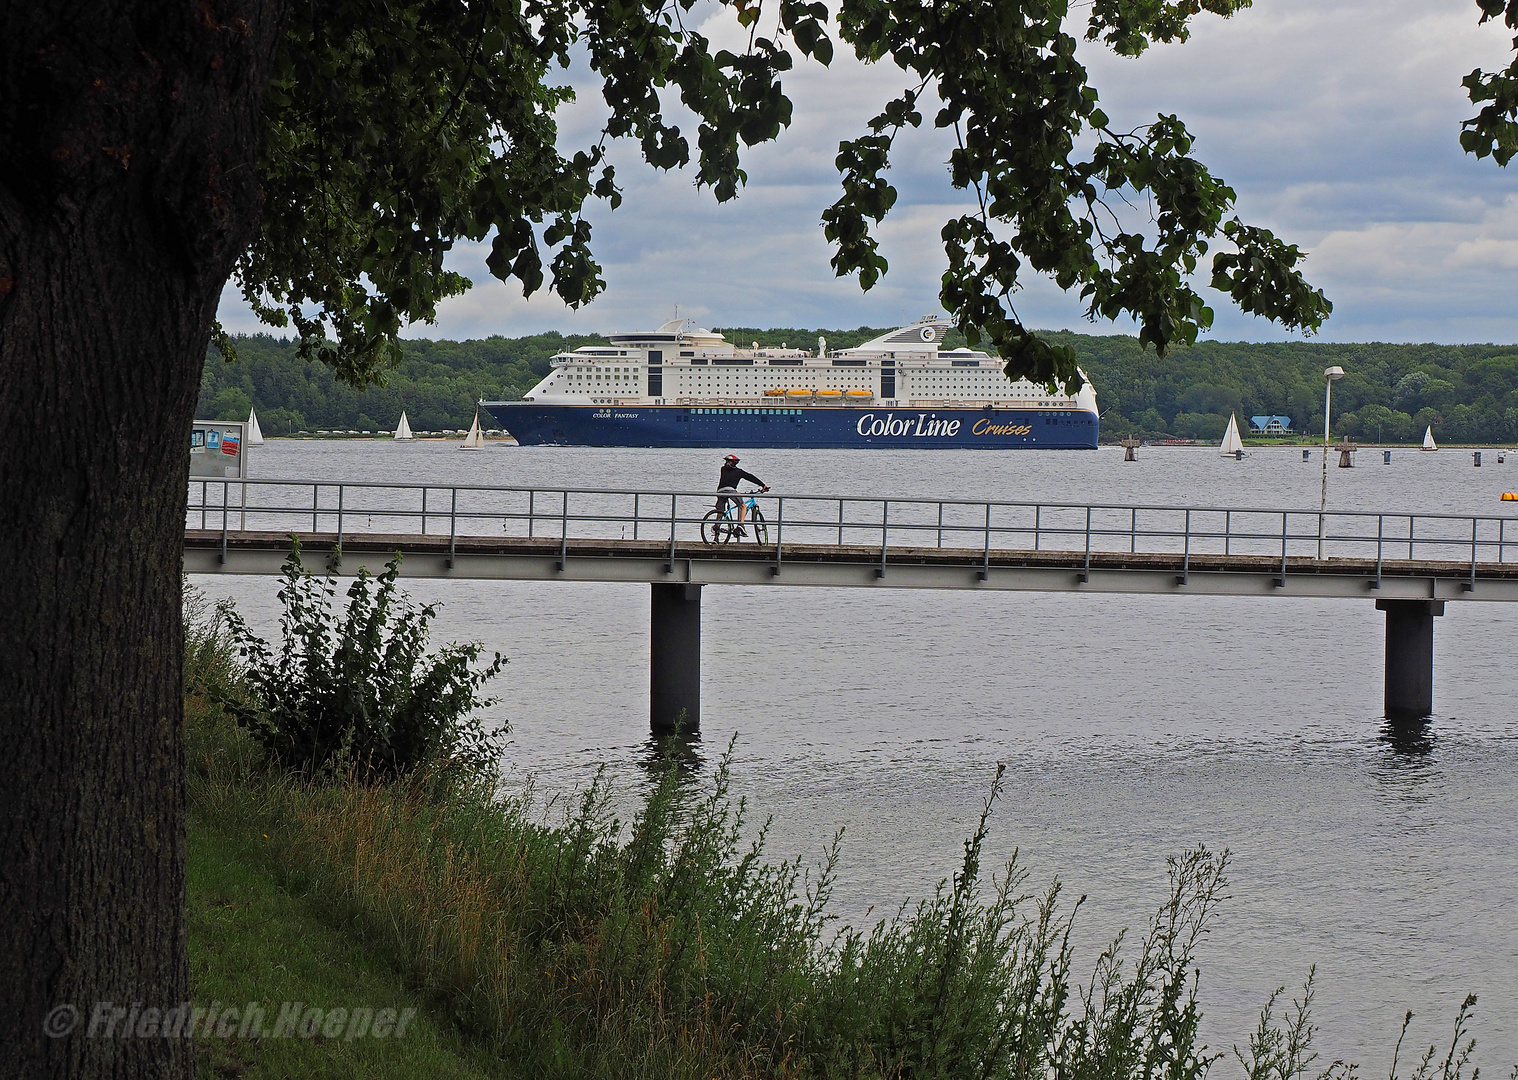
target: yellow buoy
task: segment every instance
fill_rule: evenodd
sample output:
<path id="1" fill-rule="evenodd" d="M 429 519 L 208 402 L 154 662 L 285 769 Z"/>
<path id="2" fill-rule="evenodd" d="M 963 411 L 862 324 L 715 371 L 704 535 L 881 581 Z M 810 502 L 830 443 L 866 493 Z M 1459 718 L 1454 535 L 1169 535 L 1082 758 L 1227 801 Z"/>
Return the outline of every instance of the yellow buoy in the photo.
<path id="1" fill-rule="evenodd" d="M 1518 492 L 1505 492 L 1501 494 L 1501 501 L 1518 501 Z"/>

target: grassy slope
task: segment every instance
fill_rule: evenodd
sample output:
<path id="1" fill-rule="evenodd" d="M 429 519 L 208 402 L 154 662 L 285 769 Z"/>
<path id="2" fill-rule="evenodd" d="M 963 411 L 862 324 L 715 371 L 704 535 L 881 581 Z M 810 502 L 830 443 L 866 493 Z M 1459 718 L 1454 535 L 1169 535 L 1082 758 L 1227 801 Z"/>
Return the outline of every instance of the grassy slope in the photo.
<path id="1" fill-rule="evenodd" d="M 405 1035 L 384 1039 L 279 1038 L 259 1040 L 197 1038 L 198 1074 L 207 1078 L 363 1077 L 401 1080 L 517 1076 L 485 1043 L 460 1031 L 442 999 L 418 990 L 407 965 L 397 963 L 393 952 L 376 951 L 307 880 L 294 877 L 282 859 L 286 821 L 268 814 L 260 789 L 257 750 L 212 701 L 237 685 L 240 676 L 223 637 L 204 628 L 210 611 L 193 591 L 187 604 L 195 616 L 189 626 L 186 651 L 187 839 L 188 948 L 195 1005 L 235 1007 L 258 1001 L 272 1026 L 286 1001 L 322 1008 L 416 1009 Z"/>
<path id="2" fill-rule="evenodd" d="M 240 1007 L 248 1001 L 259 1001 L 273 1024 L 282 1001 L 298 1001 L 321 1007 L 416 1008 L 417 1016 L 400 1039 L 282 1038 L 257 1041 L 197 1038 L 198 1075 L 205 1077 L 283 1078 L 287 1077 L 464 1078 L 512 1076 L 517 1074 L 456 1028 L 443 1007 L 408 986 L 399 972 L 367 950 L 360 940 L 323 920 L 316 905 L 280 885 L 253 841 L 228 835 L 204 815 L 192 812 L 189 822 L 188 895 L 189 943 L 195 1003 Z"/>

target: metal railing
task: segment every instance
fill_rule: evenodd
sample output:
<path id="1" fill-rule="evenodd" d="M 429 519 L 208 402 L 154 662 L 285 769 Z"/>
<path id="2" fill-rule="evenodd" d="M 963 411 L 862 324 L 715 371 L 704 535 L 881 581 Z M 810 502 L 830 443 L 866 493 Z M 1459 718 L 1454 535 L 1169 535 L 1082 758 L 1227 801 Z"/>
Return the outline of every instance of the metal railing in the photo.
<path id="1" fill-rule="evenodd" d="M 762 550 L 779 571 L 787 552 L 812 544 L 862 549 L 885 570 L 889 555 L 916 549 L 962 552 L 980 562 L 982 576 L 989 572 L 993 551 L 1072 552 L 1084 556 L 1084 573 L 1096 554 L 1180 555 L 1183 582 L 1195 557 L 1254 556 L 1278 560 L 1283 582 L 1290 558 L 1315 560 L 1321 535 L 1325 559 L 1374 560 L 1377 581 L 1384 566 L 1401 560 L 1461 565 L 1473 583 L 1478 565 L 1506 563 L 1506 516 L 1275 509 L 917 499 L 854 495 L 786 494 L 756 495 L 770 531 Z M 512 537 L 559 541 L 560 561 L 570 558 L 570 540 L 633 541 L 666 546 L 672 560 L 678 543 L 700 541 L 700 523 L 718 496 L 712 491 L 639 491 L 578 488 L 498 487 L 279 480 L 196 480 L 191 481 L 186 528 L 220 532 L 223 551 L 230 535 L 243 531 L 448 539 L 451 555 L 459 538 Z"/>

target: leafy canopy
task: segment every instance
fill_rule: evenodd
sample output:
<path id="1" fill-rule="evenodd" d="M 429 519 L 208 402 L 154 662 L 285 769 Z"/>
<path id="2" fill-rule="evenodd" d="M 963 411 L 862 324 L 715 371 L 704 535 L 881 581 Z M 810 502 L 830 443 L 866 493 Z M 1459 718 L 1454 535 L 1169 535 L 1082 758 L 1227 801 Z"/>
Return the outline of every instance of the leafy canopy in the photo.
<path id="1" fill-rule="evenodd" d="M 1465 121 L 1460 138 L 1462 149 L 1480 158 L 1491 156 L 1499 166 L 1506 166 L 1518 150 L 1518 64 L 1517 59 L 1501 72 L 1489 73 L 1476 69 L 1462 80 L 1472 103 L 1480 107 L 1478 115 Z M 1509 30 L 1518 30 L 1518 0 L 1475 0 L 1481 12 L 1480 24 L 1501 19 Z M 1518 53 L 1518 38 L 1514 38 L 1513 47 Z"/>
<path id="2" fill-rule="evenodd" d="M 865 62 L 892 62 L 905 73 L 904 88 L 837 156 L 842 195 L 821 215 L 835 270 L 869 290 L 888 269 L 873 232 L 898 198 L 887 177 L 895 138 L 925 120 L 955 134 L 949 182 L 974 196 L 975 209 L 946 223 L 941 234 L 948 261 L 940 298 L 971 343 L 987 342 L 1005 358 L 1009 375 L 1078 384 L 1073 351 L 1033 336 L 1017 317 L 1013 297 L 1032 272 L 1080 293 L 1092 318 L 1133 317 L 1156 350 L 1194 341 L 1214 315 L 1188 282 L 1215 243 L 1209 282 L 1243 309 L 1309 332 L 1320 326 L 1332 304 L 1299 273 L 1303 252 L 1233 215 L 1235 193 L 1193 155 L 1193 137 L 1175 115 L 1126 131 L 1110 124 L 1067 31 L 1069 0 L 841 0 L 834 19 L 825 3 L 798 0 L 659 0 L 334 0 L 293 7 L 267 104 L 262 168 L 265 202 L 261 232 L 236 269 L 242 292 L 268 323 L 295 326 L 303 358 L 324 360 L 356 386 L 377 381 L 398 356 L 395 334 L 406 321 L 433 319 L 438 302 L 471 286 L 442 263 L 454 240 L 493 238 L 489 272 L 532 293 L 546 283 L 571 307 L 590 302 L 604 287 L 583 209 L 591 200 L 622 201 L 606 148 L 611 139 L 637 139 L 644 161 L 659 170 L 695 164 L 695 179 L 721 202 L 734 198 L 745 181 L 740 148 L 775 139 L 793 116 L 780 79 L 799 58 L 829 64 L 837 38 Z M 1251 0 L 1093 0 L 1084 35 L 1127 57 L 1188 36 L 1190 20 L 1205 13 L 1229 18 Z M 555 80 L 577 49 L 600 79 L 610 116 L 594 145 L 561 153 L 554 111 L 573 95 Z M 693 28 L 714 6 L 730 9 L 749 37 L 742 53 L 719 49 Z M 675 99 L 696 117 L 695 141 L 665 114 Z"/>

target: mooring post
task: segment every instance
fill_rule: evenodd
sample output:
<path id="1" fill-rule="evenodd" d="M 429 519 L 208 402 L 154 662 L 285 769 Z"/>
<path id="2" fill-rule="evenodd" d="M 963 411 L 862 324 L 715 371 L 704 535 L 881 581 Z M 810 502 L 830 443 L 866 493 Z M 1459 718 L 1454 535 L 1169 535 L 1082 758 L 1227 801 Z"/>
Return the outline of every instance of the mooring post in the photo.
<path id="1" fill-rule="evenodd" d="M 651 588 L 650 655 L 650 724 L 655 736 L 698 732 L 700 721 L 700 637 L 701 585 L 685 583 L 653 583 Z"/>
<path id="2" fill-rule="evenodd" d="M 1433 619 L 1444 614 L 1445 601 L 1380 599 L 1376 601 L 1376 608 L 1386 613 L 1384 709 L 1388 718 L 1422 717 L 1432 714 L 1433 671 Z"/>

